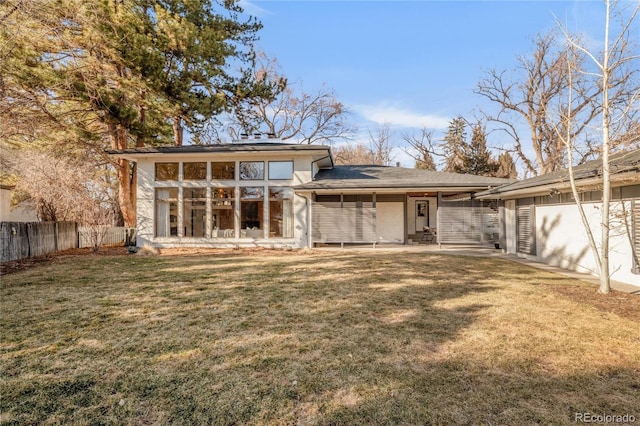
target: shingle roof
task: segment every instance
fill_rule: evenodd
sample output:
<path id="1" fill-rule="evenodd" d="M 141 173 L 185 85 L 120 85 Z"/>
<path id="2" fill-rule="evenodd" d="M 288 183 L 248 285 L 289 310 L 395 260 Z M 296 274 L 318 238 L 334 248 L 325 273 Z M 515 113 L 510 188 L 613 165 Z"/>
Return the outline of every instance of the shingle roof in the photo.
<path id="1" fill-rule="evenodd" d="M 297 186 L 296 189 L 318 190 L 323 189 L 349 189 L 360 188 L 364 189 L 377 188 L 410 188 L 473 187 L 479 189 L 484 189 L 494 186 L 501 185 L 514 181 L 506 179 L 471 175 L 431 171 L 398 167 L 392 167 L 372 165 L 341 165 L 333 168 L 319 171 L 314 180 L 308 183 Z"/>
<path id="2" fill-rule="evenodd" d="M 287 143 L 263 142 L 255 142 L 251 143 L 232 143 L 205 145 L 164 146 L 148 147 L 120 150 L 106 150 L 109 155 L 123 156 L 153 154 L 171 154 L 194 153 L 210 153 L 233 152 L 261 152 L 284 151 L 327 151 L 327 155 L 330 150 L 330 146 L 320 145 L 308 145 Z"/>
<path id="3" fill-rule="evenodd" d="M 553 172 L 508 184 L 477 194 L 480 197 L 502 194 L 518 190 L 533 189 L 543 186 L 553 184 L 561 184 L 569 181 L 569 174 L 567 169 L 561 171 Z M 610 165 L 610 171 L 612 175 L 630 172 L 635 172 L 640 173 L 640 148 L 633 151 L 618 153 L 611 156 Z M 577 181 L 597 177 L 601 175 L 602 171 L 602 160 L 592 160 L 578 166 L 574 167 L 574 176 Z"/>

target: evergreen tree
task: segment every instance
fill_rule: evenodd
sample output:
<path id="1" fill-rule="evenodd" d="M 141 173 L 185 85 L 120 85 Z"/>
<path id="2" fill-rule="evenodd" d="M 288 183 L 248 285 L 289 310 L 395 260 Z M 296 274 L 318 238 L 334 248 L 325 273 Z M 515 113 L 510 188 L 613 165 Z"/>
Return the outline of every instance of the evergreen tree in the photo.
<path id="1" fill-rule="evenodd" d="M 239 65 L 250 63 L 251 44 L 261 25 L 251 19 L 241 23 L 239 16 L 241 10 L 236 1 L 212 2 L 205 0 L 61 0 L 55 1 L 0 2 L 0 43 L 3 59 L 0 65 L 0 110 L 17 117 L 22 112 L 44 118 L 65 135 L 58 140 L 81 146 L 94 145 L 99 152 L 105 148 L 120 149 L 152 143 L 168 143 L 173 128 L 175 141 L 181 144 L 183 122 L 196 129 L 197 124 L 231 106 L 236 99 L 263 95 L 260 85 L 251 80 L 251 73 L 241 72 L 235 75 L 230 70 L 230 64 Z M 114 163 L 118 176 L 119 200 L 125 224 L 135 226 L 135 174 L 129 161 L 119 160 Z"/>
<path id="2" fill-rule="evenodd" d="M 490 153 L 487 148 L 486 143 L 486 134 L 484 126 L 478 124 L 473 127 L 471 140 L 469 144 L 465 144 L 463 150 L 461 163 L 454 165 L 454 170 L 459 173 L 464 173 L 482 176 L 495 176 L 498 170 L 499 166 L 492 158 Z"/>
<path id="3" fill-rule="evenodd" d="M 451 120 L 448 131 L 443 140 L 443 143 L 440 145 L 445 158 L 445 163 L 443 169 L 446 172 L 457 172 L 463 165 L 463 161 L 466 144 L 466 123 L 463 117 L 459 116 Z"/>

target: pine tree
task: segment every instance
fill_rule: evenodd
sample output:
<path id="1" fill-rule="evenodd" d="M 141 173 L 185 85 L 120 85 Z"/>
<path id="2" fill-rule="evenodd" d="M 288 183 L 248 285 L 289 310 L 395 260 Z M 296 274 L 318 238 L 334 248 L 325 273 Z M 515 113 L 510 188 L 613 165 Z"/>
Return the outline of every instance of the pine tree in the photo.
<path id="1" fill-rule="evenodd" d="M 448 132 L 443 139 L 443 143 L 440 145 L 445 157 L 445 163 L 443 171 L 448 172 L 457 172 L 458 168 L 462 167 L 463 160 L 466 144 L 466 121 L 460 116 L 450 121 Z"/>
<path id="2" fill-rule="evenodd" d="M 492 158 L 491 153 L 487 150 L 485 128 L 480 124 L 473 126 L 471 140 L 469 144 L 465 143 L 463 151 L 461 164 L 454 166 L 454 170 L 459 173 L 464 173 L 482 176 L 493 176 L 497 173 L 499 166 Z"/>
<path id="3" fill-rule="evenodd" d="M 2 49 L 0 110 L 18 116 L 22 112 L 44 118 L 65 135 L 58 140 L 78 146 L 94 145 L 100 153 L 105 147 L 120 149 L 154 143 L 168 143 L 173 128 L 176 142 L 181 143 L 183 121 L 195 128 L 199 120 L 205 120 L 229 107 L 236 99 L 262 95 L 247 73 L 233 74 L 227 65 L 231 62 L 239 66 L 250 62 L 251 44 L 260 25 L 252 20 L 242 23 L 237 15 L 241 10 L 235 1 L 212 3 L 207 0 L 62 0 L 56 1 L 33 0 L 25 2 L 0 3 L 0 45 Z M 135 172 L 127 160 L 116 160 L 120 206 L 125 224 L 135 226 Z"/>

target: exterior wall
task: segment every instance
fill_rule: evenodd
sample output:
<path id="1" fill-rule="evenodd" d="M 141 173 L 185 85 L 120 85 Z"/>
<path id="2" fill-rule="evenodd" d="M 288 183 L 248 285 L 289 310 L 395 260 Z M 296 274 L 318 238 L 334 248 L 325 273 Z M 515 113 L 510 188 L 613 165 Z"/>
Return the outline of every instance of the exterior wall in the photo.
<path id="1" fill-rule="evenodd" d="M 589 274 L 597 274 L 597 269 L 576 204 L 571 204 L 535 205 L 536 252 L 535 256 L 522 256 L 554 266 Z M 611 231 L 610 242 L 610 268 L 613 280 L 640 286 L 640 275 L 631 273 L 633 266 L 630 241 L 621 221 L 614 221 Z M 517 254 L 516 237 L 515 200 L 506 200 L 505 205 L 506 252 L 510 254 Z M 599 225 L 601 210 L 601 203 L 582 203 L 593 230 L 596 243 L 600 244 L 601 234 Z M 621 215 L 622 201 L 614 201 L 611 205 L 612 216 Z M 625 201 L 626 210 L 630 211 L 630 201 Z"/>
<path id="2" fill-rule="evenodd" d="M 10 203 L 11 191 L 10 189 L 0 188 L 0 221 L 10 221 L 9 216 L 10 218 Z"/>
<path id="3" fill-rule="evenodd" d="M 149 245 L 159 247 L 249 247 L 253 246 L 270 247 L 305 247 L 309 244 L 308 227 L 308 200 L 303 196 L 293 195 L 293 238 L 285 238 L 265 237 L 270 233 L 263 228 L 258 232 L 240 230 L 240 187 L 262 187 L 268 195 L 268 186 L 289 187 L 310 181 L 312 172 L 312 157 L 305 155 L 293 156 L 289 153 L 278 154 L 261 154 L 257 156 L 232 154 L 201 155 L 166 155 L 143 158 L 139 159 L 137 165 L 137 177 L 138 181 L 137 194 L 137 246 Z M 235 236 L 226 238 L 196 237 L 185 237 L 180 230 L 178 236 L 164 237 L 155 237 L 155 188 L 212 188 L 236 186 L 235 195 L 236 204 L 235 213 Z M 207 177 L 211 177 L 210 165 L 211 161 L 265 161 L 265 180 L 238 180 L 238 163 L 236 163 L 236 179 L 232 181 L 216 181 L 209 179 L 205 181 L 182 181 L 183 170 L 180 165 L 179 181 L 155 181 L 155 162 L 207 162 L 209 171 Z M 289 180 L 268 180 L 268 161 L 288 161 L 293 160 L 293 178 Z M 178 223 L 184 223 L 182 204 L 184 191 L 180 189 L 178 199 Z M 207 236 L 212 235 L 211 222 L 211 209 L 207 208 Z M 269 204 L 268 197 L 264 199 L 263 220 L 265 227 Z"/>
<path id="4" fill-rule="evenodd" d="M 561 204 L 559 205 L 536 206 L 536 228 L 537 250 L 536 257 L 547 264 L 586 273 L 597 274 L 597 268 L 576 206 L 572 204 Z M 631 272 L 633 265 L 631 250 L 631 244 L 623 224 L 614 220 L 611 230 L 610 243 L 610 268 L 613 280 L 640 286 L 640 276 Z M 600 227 L 601 203 L 584 203 L 585 212 L 594 232 L 595 242 L 599 244 L 601 237 Z M 620 217 L 622 213 L 622 202 L 618 201 L 611 204 L 612 215 Z M 625 201 L 626 212 L 630 211 L 630 201 Z"/>
<path id="5" fill-rule="evenodd" d="M 11 209 L 11 190 L 6 188 L 0 188 L 0 221 L 13 222 L 35 222 L 39 221 L 37 214 L 31 207 L 23 203 Z"/>
<path id="6" fill-rule="evenodd" d="M 405 239 L 404 232 L 404 221 L 400 219 L 404 218 L 404 203 L 394 202 L 376 202 L 376 212 L 377 226 L 376 224 L 377 238 L 378 242 L 383 243 L 392 243 L 403 244 Z"/>
<path id="7" fill-rule="evenodd" d="M 516 204 L 515 200 L 507 200 L 504 207 L 505 217 L 505 230 L 506 252 L 511 254 L 515 254 L 517 249 L 516 232 L 516 211 L 515 213 Z"/>

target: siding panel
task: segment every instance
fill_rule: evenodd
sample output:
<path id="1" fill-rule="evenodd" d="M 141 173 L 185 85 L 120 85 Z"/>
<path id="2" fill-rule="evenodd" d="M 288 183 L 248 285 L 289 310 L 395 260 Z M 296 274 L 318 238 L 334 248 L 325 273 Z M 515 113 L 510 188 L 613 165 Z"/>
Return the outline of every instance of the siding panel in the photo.
<path id="1" fill-rule="evenodd" d="M 343 203 L 335 202 L 315 202 L 313 206 L 313 242 L 320 243 L 372 243 L 376 241 L 376 210 L 372 203 L 360 202 L 347 202 Z"/>

